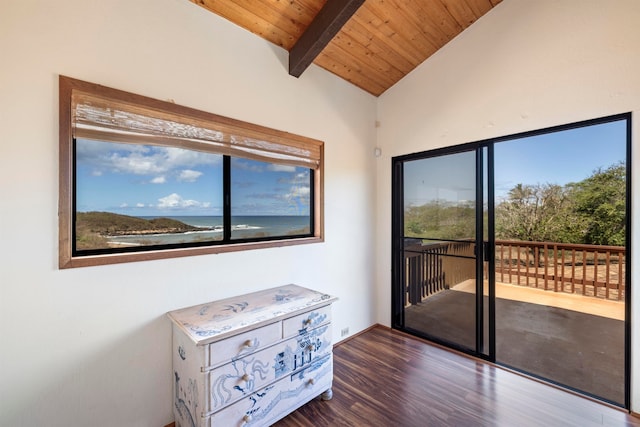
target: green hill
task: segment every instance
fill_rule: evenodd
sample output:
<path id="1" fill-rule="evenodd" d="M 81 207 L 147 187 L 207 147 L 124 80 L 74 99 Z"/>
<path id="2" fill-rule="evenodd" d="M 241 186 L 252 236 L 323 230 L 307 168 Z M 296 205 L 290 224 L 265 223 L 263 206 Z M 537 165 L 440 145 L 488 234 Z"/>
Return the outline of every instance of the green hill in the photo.
<path id="1" fill-rule="evenodd" d="M 167 218 L 157 218 L 148 220 L 141 218 L 107 212 L 76 212 L 76 249 L 80 250 L 87 249 L 108 248 L 107 238 L 112 236 L 131 235 L 143 235 L 163 233 L 181 233 L 191 231 L 204 230 L 201 228 L 195 227 L 173 219 Z"/>
<path id="2" fill-rule="evenodd" d="M 112 236 L 130 234 L 178 233 L 183 232 L 201 230 L 201 228 L 195 227 L 173 219 L 167 218 L 146 219 L 106 212 L 78 212 L 76 215 L 76 231 L 84 230 L 106 236 Z"/>

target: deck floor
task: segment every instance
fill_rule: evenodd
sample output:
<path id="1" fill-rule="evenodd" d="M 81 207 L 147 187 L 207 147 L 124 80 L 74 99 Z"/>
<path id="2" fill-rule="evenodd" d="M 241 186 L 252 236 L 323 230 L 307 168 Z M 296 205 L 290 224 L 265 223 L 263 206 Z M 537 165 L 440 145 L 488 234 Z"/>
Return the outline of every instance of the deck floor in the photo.
<path id="1" fill-rule="evenodd" d="M 584 313 L 596 315 L 624 321 L 625 317 L 625 303 L 621 301 L 608 300 L 575 294 L 559 292 L 547 291 L 531 287 L 521 286 L 497 282 L 496 285 L 496 297 L 499 298 L 544 305 L 577 311 Z M 475 293 L 475 280 L 469 279 L 453 287 L 453 290 Z"/>
<path id="2" fill-rule="evenodd" d="M 619 319 L 625 304 L 576 295 L 556 294 L 539 290 L 505 285 L 498 287 L 496 302 L 496 360 L 501 364 L 619 404 L 624 404 L 624 381 L 625 369 L 624 342 L 625 330 L 624 321 Z M 447 343 L 452 343 L 468 349 L 475 349 L 475 295 L 460 287 L 435 294 L 421 303 L 405 308 L 405 327 L 422 335 Z M 485 327 L 485 337 L 489 329 Z M 548 298 L 542 303 L 542 297 Z M 598 308 L 599 303 L 605 308 Z"/>

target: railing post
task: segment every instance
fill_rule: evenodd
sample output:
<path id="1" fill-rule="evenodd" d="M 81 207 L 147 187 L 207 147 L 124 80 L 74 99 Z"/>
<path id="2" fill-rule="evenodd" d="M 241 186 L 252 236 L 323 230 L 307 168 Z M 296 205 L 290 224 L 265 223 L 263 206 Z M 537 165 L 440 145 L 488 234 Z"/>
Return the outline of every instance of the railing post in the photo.
<path id="1" fill-rule="evenodd" d="M 544 258 L 544 289 L 548 291 L 548 247 L 546 243 L 545 243 L 543 248 Z"/>
<path id="2" fill-rule="evenodd" d="M 605 298 L 609 300 L 610 289 L 610 285 L 609 287 L 610 281 L 610 251 L 606 250 L 605 261 L 606 265 L 605 272 L 605 279 L 604 283 L 605 287 Z"/>
<path id="3" fill-rule="evenodd" d="M 582 295 L 586 295 L 587 278 L 586 267 L 587 262 L 586 255 L 586 250 L 583 250 L 583 256 L 582 263 L 583 267 L 582 284 L 583 284 L 582 289 Z"/>
<path id="4" fill-rule="evenodd" d="M 553 253 L 554 273 L 554 292 L 558 292 L 558 273 L 557 262 L 558 258 L 557 253 L 557 245 L 553 245 Z"/>
<path id="5" fill-rule="evenodd" d="M 576 250 L 572 248 L 572 264 L 571 283 L 571 293 L 575 293 L 575 274 L 576 254 Z"/>
<path id="6" fill-rule="evenodd" d="M 599 255 L 597 250 L 595 251 L 594 252 L 594 279 L 593 283 L 594 289 L 594 296 L 598 297 L 598 271 Z"/>
<path id="7" fill-rule="evenodd" d="M 415 255 L 409 258 L 410 270 L 413 273 L 410 275 L 409 292 L 409 298 L 410 304 L 414 305 L 421 302 L 420 291 L 422 284 L 421 258 L 421 254 Z"/>
<path id="8" fill-rule="evenodd" d="M 535 274 L 534 278 L 535 278 L 536 289 L 538 289 L 538 270 L 540 267 L 540 247 L 538 246 L 534 246 L 533 251 L 533 264 L 535 268 Z"/>
<path id="9" fill-rule="evenodd" d="M 530 252 L 528 248 L 526 250 L 526 284 L 527 288 L 529 286 L 530 262 L 529 258 L 530 256 Z"/>
<path id="10" fill-rule="evenodd" d="M 624 283 L 625 283 L 623 272 L 623 265 L 626 260 L 626 254 L 622 252 L 618 252 L 618 300 L 621 300 L 623 297 L 623 292 L 626 298 L 626 291 Z"/>
<path id="11" fill-rule="evenodd" d="M 560 285 L 562 293 L 563 292 L 565 292 L 565 251 L 563 248 L 561 251 L 561 281 Z"/>

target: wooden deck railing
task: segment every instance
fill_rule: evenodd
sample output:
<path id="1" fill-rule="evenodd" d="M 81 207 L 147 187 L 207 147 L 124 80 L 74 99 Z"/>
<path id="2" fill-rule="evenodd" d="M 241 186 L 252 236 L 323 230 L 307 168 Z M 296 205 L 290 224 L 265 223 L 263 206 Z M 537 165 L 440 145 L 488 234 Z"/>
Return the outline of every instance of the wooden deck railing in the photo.
<path id="1" fill-rule="evenodd" d="M 423 244 L 418 241 L 405 248 L 405 287 L 407 291 L 406 304 L 417 304 L 429 296 L 451 287 L 475 276 L 474 244 L 470 242 L 448 242 Z"/>
<path id="2" fill-rule="evenodd" d="M 584 295 L 613 300 L 625 300 L 625 272 L 626 252 L 625 247 L 555 243 L 551 242 L 533 242 L 496 240 L 495 262 L 497 282 L 526 286 L 550 291 Z M 432 295 L 475 277 L 474 243 L 462 241 L 456 242 L 422 243 L 418 239 L 405 246 L 405 273 L 406 305 L 417 304 Z"/>
<path id="3" fill-rule="evenodd" d="M 496 240 L 496 281 L 525 286 L 551 291 L 585 295 L 614 300 L 624 300 L 625 292 L 625 272 L 626 252 L 625 247 L 558 243 L 550 242 L 529 242 Z"/>

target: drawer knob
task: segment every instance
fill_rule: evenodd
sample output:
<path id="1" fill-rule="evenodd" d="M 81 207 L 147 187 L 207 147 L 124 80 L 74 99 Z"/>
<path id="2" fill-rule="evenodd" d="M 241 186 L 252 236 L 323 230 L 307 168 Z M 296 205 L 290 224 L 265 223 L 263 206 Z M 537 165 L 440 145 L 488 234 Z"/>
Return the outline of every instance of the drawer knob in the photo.
<path id="1" fill-rule="evenodd" d="M 243 419 L 244 423 L 248 423 L 251 422 L 252 418 L 251 415 L 247 414 L 245 415 L 244 415 Z"/>
<path id="2" fill-rule="evenodd" d="M 315 347 L 313 344 L 311 344 L 307 346 L 307 350 L 311 352 L 314 351 Z"/>
<path id="3" fill-rule="evenodd" d="M 243 381 L 248 382 L 251 378 L 251 376 L 249 374 L 245 373 L 241 378 Z"/>
<path id="4" fill-rule="evenodd" d="M 304 320 L 303 324 L 306 326 L 310 325 L 312 322 L 313 321 L 309 318 L 308 318 Z"/>
<path id="5" fill-rule="evenodd" d="M 244 345 L 246 348 L 250 348 L 254 346 L 254 340 L 247 340 L 244 344 Z"/>
<path id="6" fill-rule="evenodd" d="M 310 380 L 309 378 L 308 385 L 310 385 L 311 386 L 315 384 L 315 381 L 312 377 Z"/>

